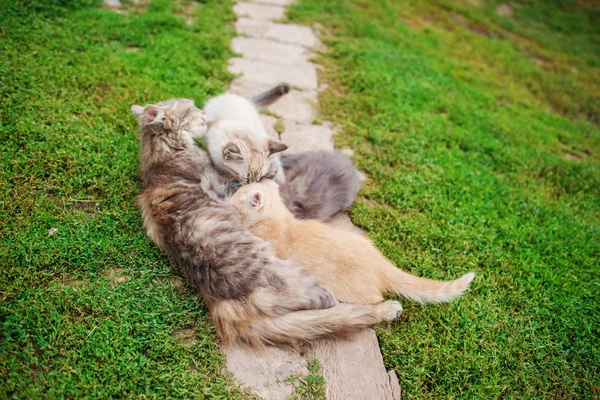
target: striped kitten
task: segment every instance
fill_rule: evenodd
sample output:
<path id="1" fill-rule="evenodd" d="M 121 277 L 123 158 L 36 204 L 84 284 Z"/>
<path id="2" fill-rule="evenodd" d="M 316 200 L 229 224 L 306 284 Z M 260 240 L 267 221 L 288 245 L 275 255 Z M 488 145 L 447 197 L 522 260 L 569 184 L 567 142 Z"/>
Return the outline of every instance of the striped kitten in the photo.
<path id="1" fill-rule="evenodd" d="M 139 118 L 141 127 L 141 167 L 144 190 L 139 199 L 145 229 L 149 237 L 176 262 L 183 274 L 196 286 L 206 302 L 220 338 L 226 345 L 234 343 L 253 346 L 277 344 L 295 346 L 318 338 L 346 333 L 385 320 L 392 320 L 400 314 L 402 309 L 399 303 L 391 301 L 375 305 L 351 304 L 339 304 L 332 294 L 296 263 L 279 259 L 268 243 L 253 235 L 234 208 L 224 203 L 227 186 L 212 165 L 206 153 L 193 145 L 192 135 L 201 130 L 204 120 L 204 114 L 189 99 L 173 99 L 144 107 L 132 106 L 132 112 Z"/>

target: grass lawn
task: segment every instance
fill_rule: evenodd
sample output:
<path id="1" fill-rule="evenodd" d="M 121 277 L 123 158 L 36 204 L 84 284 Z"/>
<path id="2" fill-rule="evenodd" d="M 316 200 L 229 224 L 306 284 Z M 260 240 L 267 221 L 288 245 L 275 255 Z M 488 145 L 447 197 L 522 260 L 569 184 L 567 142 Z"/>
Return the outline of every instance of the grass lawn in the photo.
<path id="1" fill-rule="evenodd" d="M 127 397 L 135 395 L 156 398 L 238 398 L 244 394 L 234 389 L 230 378 L 221 373 L 223 358 L 216 346 L 216 337 L 201 299 L 185 291 L 169 262 L 144 235 L 134 200 L 140 191 L 138 164 L 138 126 L 128 106 L 178 96 L 194 98 L 200 104 L 209 96 L 225 90 L 231 77 L 226 71 L 233 17 L 230 1 L 205 0 L 195 8 L 185 2 L 152 1 L 150 7 L 121 15 L 101 8 L 101 0 L 1 0 L 0 5 L 0 295 L 0 398 Z M 185 23 L 191 16 L 196 20 L 190 25 Z"/>
<path id="2" fill-rule="evenodd" d="M 447 398 L 551 398 L 580 399 L 600 397 L 600 31 L 600 7 L 597 1 L 522 1 L 510 3 L 513 16 L 499 15 L 497 9 L 501 2 L 483 1 L 302 0 L 290 8 L 289 19 L 320 28 L 328 49 L 319 58 L 329 88 L 321 95 L 323 117 L 342 126 L 336 144 L 355 149 L 355 162 L 370 178 L 352 212 L 353 221 L 368 230 L 380 249 L 400 267 L 420 275 L 440 279 L 453 279 L 470 270 L 479 274 L 466 297 L 448 305 L 421 306 L 404 300 L 405 314 L 389 327 L 377 330 L 387 367 L 397 370 L 405 399 Z"/>

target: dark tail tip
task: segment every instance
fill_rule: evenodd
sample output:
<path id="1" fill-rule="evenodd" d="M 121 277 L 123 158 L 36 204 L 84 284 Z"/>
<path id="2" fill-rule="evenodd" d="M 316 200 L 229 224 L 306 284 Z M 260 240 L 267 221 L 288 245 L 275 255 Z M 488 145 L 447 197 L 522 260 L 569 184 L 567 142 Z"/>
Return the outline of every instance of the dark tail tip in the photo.
<path id="1" fill-rule="evenodd" d="M 277 85 L 277 88 L 281 94 L 282 95 L 287 94 L 291 89 L 291 87 L 289 83 L 281 83 Z"/>
<path id="2" fill-rule="evenodd" d="M 269 105 L 282 96 L 288 93 L 292 89 L 288 83 L 279 83 L 274 87 L 262 93 L 251 98 L 251 100 L 255 103 L 257 107 L 261 108 Z"/>

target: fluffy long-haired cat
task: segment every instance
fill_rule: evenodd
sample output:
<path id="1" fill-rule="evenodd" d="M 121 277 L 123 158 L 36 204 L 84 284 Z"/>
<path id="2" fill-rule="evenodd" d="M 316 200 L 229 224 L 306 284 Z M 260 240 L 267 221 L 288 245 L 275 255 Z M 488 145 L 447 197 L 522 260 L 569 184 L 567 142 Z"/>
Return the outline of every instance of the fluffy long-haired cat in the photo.
<path id="1" fill-rule="evenodd" d="M 278 257 L 299 262 L 310 272 L 342 302 L 369 304 L 376 304 L 383 301 L 383 295 L 387 292 L 394 292 L 408 298 L 421 302 L 445 302 L 461 295 L 468 287 L 475 274 L 469 273 L 454 281 L 442 282 L 413 276 L 399 269 L 388 261 L 375 247 L 371 242 L 359 234 L 337 230 L 315 220 L 297 220 L 283 203 L 280 197 L 277 183 L 271 180 L 266 180 L 261 182 L 244 186 L 235 193 L 231 199 L 231 203 L 240 213 L 245 221 L 251 225 L 251 231 L 259 237 L 272 244 Z"/>
<path id="2" fill-rule="evenodd" d="M 256 182 L 260 178 L 264 176 L 283 182 L 285 178 L 278 155 L 288 147 L 284 144 L 268 137 L 257 110 L 270 104 L 289 91 L 289 84 L 282 83 L 250 99 L 231 93 L 225 93 L 210 99 L 203 107 L 205 114 L 208 128 L 205 134 L 198 136 L 203 139 L 215 166 L 221 173 L 228 174 L 241 184 Z"/>
<path id="3" fill-rule="evenodd" d="M 198 289 L 205 300 L 221 340 L 225 343 L 236 343 L 257 346 L 268 344 L 296 345 L 321 337 L 341 334 L 385 320 L 396 318 L 403 311 L 399 302 L 386 302 L 375 305 L 353 304 L 339 304 L 332 294 L 296 263 L 277 258 L 270 245 L 250 232 L 235 209 L 222 201 L 226 186 L 213 167 L 207 154 L 193 144 L 192 136 L 204 125 L 204 115 L 189 99 L 172 99 L 155 105 L 132 106 L 132 111 L 139 119 L 141 127 L 141 166 L 144 191 L 139 198 L 144 227 L 149 237 L 176 262 L 182 272 Z"/>

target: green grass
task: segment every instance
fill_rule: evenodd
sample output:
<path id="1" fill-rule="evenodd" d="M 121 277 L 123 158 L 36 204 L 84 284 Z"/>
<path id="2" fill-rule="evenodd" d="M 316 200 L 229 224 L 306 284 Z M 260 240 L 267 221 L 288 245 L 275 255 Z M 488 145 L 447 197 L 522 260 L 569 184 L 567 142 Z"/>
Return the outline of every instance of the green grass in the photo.
<path id="1" fill-rule="evenodd" d="M 448 398 L 546 398 L 583 399 L 600 397 L 600 82 L 600 9 L 597 2 L 556 1 L 552 2 L 524 1 L 512 3 L 513 17 L 499 16 L 495 11 L 500 2 L 485 1 L 480 7 L 466 1 L 304 0 L 292 6 L 288 14 L 292 21 L 318 26 L 328 47 L 318 61 L 324 66 L 321 76 L 330 86 L 321 96 L 323 118 L 336 122 L 343 130 L 336 137 L 337 145 L 354 148 L 354 161 L 370 177 L 352 211 L 353 220 L 368 231 L 379 247 L 396 265 L 413 273 L 437 279 L 453 279 L 468 271 L 478 272 L 471 291 L 453 304 L 421 306 L 404 300 L 405 314 L 388 328 L 377 329 L 387 367 L 397 370 L 405 399 Z"/>
<path id="2" fill-rule="evenodd" d="M 194 98 L 200 104 L 209 96 L 223 91 L 231 78 L 226 69 L 233 18 L 230 1 L 206 0 L 193 10 L 185 2 L 152 1 L 148 7 L 122 15 L 102 9 L 101 0 L 0 1 L 0 196 L 0 398 L 122 397 L 173 398 L 238 398 L 244 396 L 222 372 L 223 358 L 217 348 L 215 334 L 202 301 L 178 282 L 172 265 L 144 235 L 134 201 L 140 190 L 138 163 L 139 140 L 137 122 L 128 109 L 132 103 L 144 104 L 176 96 Z M 195 22 L 187 26 L 188 12 L 194 12 Z M 50 237 L 49 228 L 58 230 Z"/>

